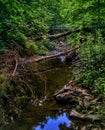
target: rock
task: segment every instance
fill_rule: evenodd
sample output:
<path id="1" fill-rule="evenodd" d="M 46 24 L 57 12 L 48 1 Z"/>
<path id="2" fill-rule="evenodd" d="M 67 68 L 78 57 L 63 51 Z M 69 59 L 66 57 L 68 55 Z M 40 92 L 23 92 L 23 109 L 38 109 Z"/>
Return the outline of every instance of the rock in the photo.
<path id="1" fill-rule="evenodd" d="M 101 121 L 102 120 L 102 116 L 98 115 L 91 115 L 93 114 L 85 116 L 85 120 L 96 121 Z"/>
<path id="2" fill-rule="evenodd" d="M 65 104 L 69 103 L 71 105 L 77 105 L 79 104 L 80 106 L 87 107 L 91 104 L 91 100 L 94 98 L 87 92 L 87 90 L 80 87 L 77 87 L 75 83 L 72 82 L 74 81 L 69 81 L 69 83 L 65 85 L 62 89 L 54 94 L 54 96 L 55 100 L 59 103 L 65 103 Z"/>
<path id="3" fill-rule="evenodd" d="M 66 57 L 66 62 L 69 63 L 67 62 L 72 62 L 75 57 L 77 57 L 77 55 L 76 51 L 71 52 L 73 53 L 68 53 Z"/>
<path id="4" fill-rule="evenodd" d="M 87 128 L 88 127 L 84 126 L 80 129 L 83 130 L 87 130 Z"/>
<path id="5" fill-rule="evenodd" d="M 90 114 L 89 115 L 85 114 L 82 114 L 78 112 L 74 109 L 73 108 L 70 114 L 70 118 L 78 119 L 86 121 L 93 121 L 91 122 L 101 121 L 102 120 L 102 116 L 98 115 L 94 115 Z"/>
<path id="6" fill-rule="evenodd" d="M 78 119 L 83 120 L 85 116 L 86 115 L 78 113 L 75 109 L 74 109 L 73 108 L 70 114 L 70 118 Z"/>
<path id="7" fill-rule="evenodd" d="M 90 122 L 94 123 L 92 122 L 102 122 L 103 119 L 104 121 L 103 117 L 97 114 L 93 114 L 95 113 L 91 110 L 92 106 L 93 108 L 95 103 L 95 105 L 97 104 L 99 99 L 97 98 L 95 99 L 93 95 L 92 95 L 85 89 L 81 87 L 79 87 L 74 83 L 70 81 L 69 83 L 65 85 L 62 89 L 54 94 L 54 97 L 57 102 L 63 104 L 61 103 L 66 104 L 68 104 L 73 108 L 70 114 L 70 118 L 73 118 L 79 120 L 86 121 L 90 123 Z M 83 110 L 85 113 L 88 109 L 88 114 L 82 114 Z M 83 130 L 88 129 L 88 127 L 84 128 L 86 127 L 83 127 Z M 77 111 L 75 110 L 78 110 L 82 112 L 80 113 Z"/>
<path id="8" fill-rule="evenodd" d="M 91 102 L 93 98 L 92 96 L 84 96 L 83 103 L 84 107 L 86 107 L 86 108 L 91 105 L 92 102 Z"/>

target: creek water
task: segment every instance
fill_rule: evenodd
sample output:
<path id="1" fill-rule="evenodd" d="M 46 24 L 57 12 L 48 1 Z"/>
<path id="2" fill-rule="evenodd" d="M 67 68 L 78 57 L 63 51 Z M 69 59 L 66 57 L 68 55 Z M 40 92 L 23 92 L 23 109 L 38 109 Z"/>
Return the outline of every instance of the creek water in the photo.
<path id="1" fill-rule="evenodd" d="M 35 91 L 36 99 L 31 101 L 30 102 L 26 107 L 23 112 L 22 116 L 16 121 L 12 121 L 14 122 L 9 125 L 4 127 L 2 126 L 1 125 L 0 130 L 77 130 L 75 129 L 79 130 L 80 122 L 71 120 L 69 117 L 70 107 L 70 105 L 61 105 L 56 103 L 56 101 L 54 101 L 53 95 L 55 92 L 56 91 L 61 89 L 72 77 L 72 70 L 71 65 L 68 64 L 64 62 L 64 57 L 60 57 L 60 58 L 43 62 L 36 64 L 34 64 L 30 67 L 35 70 L 34 73 L 30 74 L 29 73 L 29 78 L 33 87 Z M 38 71 L 38 72 L 36 71 L 37 69 Z"/>
<path id="2" fill-rule="evenodd" d="M 31 79 L 31 83 L 35 90 L 35 93 L 37 100 L 33 101 L 32 100 L 25 109 L 22 115 L 18 121 L 13 121 L 13 123 L 12 124 L 5 127 L 0 127 L 0 130 L 59 130 L 66 129 L 70 128 L 71 124 L 71 121 L 68 116 L 66 109 L 69 106 L 63 106 L 63 107 L 55 102 L 53 98 L 53 96 L 54 92 L 60 89 L 70 80 L 72 76 L 71 67 L 64 62 L 64 57 L 60 57 L 60 58 L 52 60 L 50 60 L 36 64 L 31 65 L 32 69 L 40 71 L 29 75 L 30 81 Z"/>

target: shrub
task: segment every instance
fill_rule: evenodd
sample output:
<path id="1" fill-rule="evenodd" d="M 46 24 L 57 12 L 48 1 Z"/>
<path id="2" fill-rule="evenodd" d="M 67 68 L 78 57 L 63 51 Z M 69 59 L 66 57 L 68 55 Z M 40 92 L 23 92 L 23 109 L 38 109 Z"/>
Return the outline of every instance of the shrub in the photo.
<path id="1" fill-rule="evenodd" d="M 103 96 L 105 96 L 105 67 L 105 44 L 103 38 L 101 34 L 102 34 L 99 30 L 97 33 L 97 37 L 94 42 L 93 40 L 92 42 L 91 38 L 92 40 L 91 36 L 88 41 L 80 45 L 82 47 L 79 50 L 79 52 L 80 60 L 82 65 L 81 69 L 82 68 L 76 76 L 77 76 L 79 81 L 83 86 L 88 87 L 94 87 L 94 88 L 98 93 L 99 94 Z"/>

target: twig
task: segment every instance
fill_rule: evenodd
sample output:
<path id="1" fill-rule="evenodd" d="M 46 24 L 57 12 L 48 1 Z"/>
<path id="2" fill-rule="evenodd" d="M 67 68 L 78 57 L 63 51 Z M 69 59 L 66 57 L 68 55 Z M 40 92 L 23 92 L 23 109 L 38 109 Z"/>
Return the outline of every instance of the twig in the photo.
<path id="1" fill-rule="evenodd" d="M 18 62 L 16 56 L 15 59 L 15 67 L 13 72 L 11 76 L 14 77 L 15 74 L 18 66 Z"/>
<path id="2" fill-rule="evenodd" d="M 33 97 L 34 99 L 34 94 L 35 96 L 33 89 L 32 91 L 31 86 L 28 85 L 24 80 L 20 79 L 19 80 L 20 82 L 24 84 L 24 88 L 27 89 L 28 93 L 30 91 L 32 99 Z"/>

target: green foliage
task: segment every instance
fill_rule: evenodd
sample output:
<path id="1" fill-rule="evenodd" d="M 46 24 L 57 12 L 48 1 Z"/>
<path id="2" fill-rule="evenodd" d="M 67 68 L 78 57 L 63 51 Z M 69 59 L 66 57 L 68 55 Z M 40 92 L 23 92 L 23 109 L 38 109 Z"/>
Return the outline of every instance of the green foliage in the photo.
<path id="1" fill-rule="evenodd" d="M 49 0 L 41 0 L 37 1 L 31 0 L 29 1 L 25 0 L 19 1 L 21 0 L 12 0 L 11 2 L 8 0 L 0 0 L 0 6 L 1 4 L 0 13 L 0 50 L 11 43 L 16 43 L 20 45 L 24 48 L 28 50 L 30 54 L 45 54 L 48 49 L 52 50 L 55 46 L 53 42 L 50 43 L 49 40 L 45 39 L 38 43 L 36 43 L 35 39 L 40 36 L 46 34 L 51 26 L 59 25 L 63 24 L 64 25 L 69 25 L 69 26 L 74 28 L 79 27 L 85 27 L 87 26 L 96 30 L 103 27 L 105 23 L 105 19 L 104 14 L 105 10 L 104 5 L 105 5 L 104 1 L 98 1 L 90 0 L 86 1 L 80 0 L 76 1 L 76 0 L 71 1 L 67 0 L 53 0 L 55 1 Z M 90 86 L 95 83 L 96 84 L 95 86 L 100 83 L 96 82 L 102 80 L 104 76 L 103 72 L 104 70 L 104 60 L 105 60 L 104 56 L 105 52 L 104 48 L 105 48 L 103 36 L 102 37 L 101 33 L 96 36 L 89 36 L 86 34 L 88 38 L 87 37 L 88 41 L 84 43 L 86 44 L 81 44 L 80 54 L 80 58 L 83 66 L 82 74 L 81 75 L 82 83 L 86 86 Z M 73 38 L 69 38 L 70 44 L 74 47 L 79 41 L 78 37 L 83 33 L 79 34 L 74 34 L 70 36 Z M 98 35 L 98 39 L 95 41 L 92 40 L 92 37 L 97 37 Z M 101 87 L 104 89 L 103 81 Z M 101 79 L 96 75 L 101 75 Z M 31 39 L 30 41 L 27 39 Z"/>
<path id="2" fill-rule="evenodd" d="M 45 39 L 37 43 L 38 50 L 38 54 L 43 55 L 45 55 L 46 54 L 48 50 L 53 50 L 55 47 L 55 43 L 50 41 L 51 40 Z"/>
<path id="3" fill-rule="evenodd" d="M 57 25 L 66 26 L 72 29 L 80 28 L 82 30 L 79 34 L 75 33 L 68 37 L 68 41 L 71 46 L 80 45 L 80 49 L 78 51 L 81 63 L 80 69 L 76 76 L 80 84 L 87 88 L 91 87 L 101 96 L 105 97 L 105 41 L 105 35 L 104 31 L 105 23 L 105 4 L 104 0 L 96 0 L 98 1 L 92 0 L 36 0 L 0 0 L 0 52 L 5 52 L 5 48 L 12 45 L 11 48 L 15 47 L 15 49 L 22 53 L 26 51 L 25 55 L 26 54 L 31 55 L 41 54 L 39 55 L 45 55 L 48 50 L 53 50 L 55 46 L 55 43 L 48 40 L 46 36 L 50 28 Z M 7 93 L 7 92 L 12 95 L 16 96 L 16 107 L 23 107 L 28 100 L 27 93 L 24 87 L 20 87 L 23 85 L 14 82 L 7 88 L 8 75 L 0 74 L 0 95 Z M 97 113 L 105 113 L 105 112 L 101 106 L 99 106 L 94 108 L 92 109 L 99 112 Z M 80 36 L 86 36 L 87 41 L 83 43 L 80 42 Z M 92 30 L 90 34 L 84 30 L 83 30 L 86 26 Z M 36 39 L 43 36 L 43 40 L 37 42 Z M 22 48 L 22 52 L 18 49 Z"/>
<path id="4" fill-rule="evenodd" d="M 55 1 L 49 0 L 41 0 L 37 1 L 31 0 L 30 1 L 24 0 L 20 1 L 16 0 L 12 0 L 10 4 L 10 0 L 0 0 L 0 6 L 1 4 L 0 13 L 0 49 L 4 48 L 7 45 L 12 42 L 13 44 L 15 40 L 15 42 L 20 44 L 25 44 L 28 38 L 32 39 L 36 39 L 36 37 L 40 37 L 42 35 L 47 33 L 49 28 L 52 26 L 59 25 L 69 25 L 69 27 L 74 28 L 78 27 L 91 26 L 96 28 L 100 26 L 101 28 L 104 26 L 105 20 L 104 13 L 102 12 L 105 12 L 104 6 L 105 2 L 101 1 L 98 2 L 93 0 L 91 2 L 90 0 L 86 1 L 81 0 L 77 1 L 61 0 L 53 0 Z"/>
<path id="5" fill-rule="evenodd" d="M 70 16 L 69 18 L 73 24 L 75 21 L 75 25 L 72 26 L 95 26 L 97 29 L 97 25 L 98 26 L 104 25 L 102 24 L 105 23 L 105 18 L 103 13 L 101 12 L 105 11 L 104 6 L 105 2 L 104 4 L 104 1 L 100 1 L 100 4 L 98 1 L 90 0 L 92 1 L 88 0 L 88 1 L 79 0 L 77 1 L 73 1 L 71 2 L 71 6 L 70 11 L 71 9 L 69 16 Z"/>
<path id="6" fill-rule="evenodd" d="M 79 81 L 83 86 L 88 87 L 94 87 L 94 88 L 101 96 L 105 96 L 105 77 L 104 79 L 105 75 L 105 56 L 104 58 L 105 52 L 105 44 L 101 34 L 101 32 L 97 32 L 97 37 L 94 42 L 93 40 L 92 42 L 92 37 L 88 38 L 89 40 L 86 42 L 82 44 L 81 43 L 81 47 L 79 51 L 81 63 L 82 63 L 82 68 L 80 72 L 79 72 L 77 76 L 78 76 Z"/>
<path id="7" fill-rule="evenodd" d="M 38 37 L 47 33 L 49 28 L 52 26 L 64 24 L 62 25 L 68 25 L 73 28 L 82 27 L 88 27 L 92 28 L 95 32 L 99 27 L 102 31 L 102 29 L 105 23 L 105 19 L 104 14 L 105 11 L 104 6 L 105 5 L 104 1 L 98 1 L 90 0 L 86 1 L 80 0 L 76 1 L 76 0 L 72 1 L 66 0 L 53 0 L 55 1 L 49 0 L 41 0 L 37 1 L 31 0 L 30 1 L 24 0 L 21 1 L 17 0 L 12 0 L 10 4 L 10 0 L 0 0 L 0 6 L 1 4 L 0 13 L 0 50 L 11 43 L 16 43 L 20 45 L 27 50 L 31 54 L 42 54 L 42 55 L 46 54 L 47 50 L 50 49 L 52 50 L 55 46 L 54 43 L 46 39 L 43 40 L 38 43 L 34 40 Z M 82 73 L 78 74 L 83 85 L 88 87 L 92 85 L 96 86 L 97 90 L 99 89 L 98 86 L 101 86 L 104 91 L 104 76 L 105 68 L 104 64 L 105 60 L 104 56 L 105 54 L 105 49 L 104 40 L 103 35 L 104 37 L 103 30 L 102 33 L 93 34 L 87 35 L 89 34 L 85 34 L 88 40 L 84 44 L 80 44 L 81 48 L 79 52 L 81 61 L 83 66 Z M 74 34 L 67 40 L 69 40 L 71 45 L 74 46 L 78 43 L 79 43 L 79 35 L 84 35 L 84 31 L 79 34 Z M 94 38 L 93 40 L 91 39 Z"/>
<path id="8" fill-rule="evenodd" d="M 52 50 L 55 48 L 55 42 L 48 40 L 49 39 L 45 39 L 40 42 L 42 43 L 38 43 L 44 45 L 47 49 Z"/>
<path id="9" fill-rule="evenodd" d="M 40 3 L 40 1 L 35 2 L 32 0 L 29 2 L 27 2 L 27 0 L 20 1 L 16 0 L 12 0 L 11 2 L 8 0 L 3 0 L 5 1 L 0 0 L 0 6 L 1 4 L 0 13 L 1 11 L 0 16 L 0 48 L 2 48 L 5 44 L 10 45 L 8 44 L 14 41 L 20 44 L 22 44 L 26 42 L 26 37 L 30 37 L 33 38 L 38 37 L 43 34 L 47 32 L 48 26 L 48 24 L 47 24 L 50 18 L 50 15 L 45 8 L 42 8 L 42 3 Z"/>

